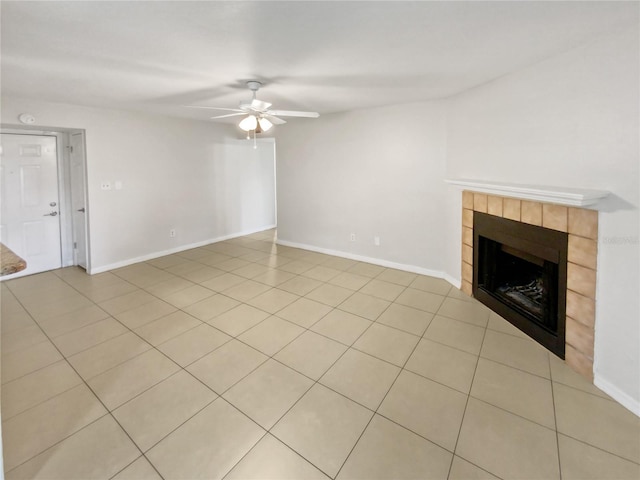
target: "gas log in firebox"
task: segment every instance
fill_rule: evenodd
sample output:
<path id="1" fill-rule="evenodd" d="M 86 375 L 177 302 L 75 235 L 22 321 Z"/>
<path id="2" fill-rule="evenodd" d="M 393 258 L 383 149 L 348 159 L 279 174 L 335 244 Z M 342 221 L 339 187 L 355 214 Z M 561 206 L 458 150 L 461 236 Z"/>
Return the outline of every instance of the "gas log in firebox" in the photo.
<path id="1" fill-rule="evenodd" d="M 473 296 L 560 357 L 564 359 L 565 345 L 565 323 L 568 235 L 562 232 L 478 212 L 474 212 L 473 220 L 474 246 Z"/>

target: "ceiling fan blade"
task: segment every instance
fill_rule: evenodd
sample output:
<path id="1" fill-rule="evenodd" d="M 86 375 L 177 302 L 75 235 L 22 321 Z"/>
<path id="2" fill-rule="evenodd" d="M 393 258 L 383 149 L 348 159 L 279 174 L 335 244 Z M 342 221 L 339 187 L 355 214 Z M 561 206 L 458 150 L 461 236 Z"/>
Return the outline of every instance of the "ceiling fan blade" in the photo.
<path id="1" fill-rule="evenodd" d="M 251 103 L 251 108 L 260 112 L 263 112 L 267 110 L 272 104 L 267 102 L 261 101 L 254 98 Z"/>
<path id="2" fill-rule="evenodd" d="M 286 121 L 275 116 L 268 114 L 263 115 L 263 117 L 264 118 L 265 118 L 275 125 L 279 125 L 287 123 L 286 122 Z"/>
<path id="3" fill-rule="evenodd" d="M 234 113 L 217 116 L 211 117 L 209 118 L 213 119 L 217 119 L 230 117 L 246 115 L 246 113 L 244 112 L 240 112 L 238 113 Z"/>
<path id="4" fill-rule="evenodd" d="M 240 109 L 234 108 L 213 107 L 207 106 L 186 105 L 185 106 L 185 107 L 190 108 L 207 109 L 220 110 L 224 111 L 243 112 L 244 114 L 244 111 Z"/>
<path id="5" fill-rule="evenodd" d="M 318 118 L 320 113 L 314 112 L 298 111 L 276 110 L 270 110 L 265 113 L 271 115 L 295 117 Z"/>

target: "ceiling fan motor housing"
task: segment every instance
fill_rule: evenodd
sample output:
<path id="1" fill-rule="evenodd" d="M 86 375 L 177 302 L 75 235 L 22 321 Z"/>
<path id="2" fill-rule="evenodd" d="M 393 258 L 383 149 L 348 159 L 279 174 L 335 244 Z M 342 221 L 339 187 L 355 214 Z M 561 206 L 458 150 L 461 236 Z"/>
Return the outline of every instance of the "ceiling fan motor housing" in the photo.
<path id="1" fill-rule="evenodd" d="M 247 86 L 251 91 L 256 92 L 259 90 L 262 85 L 261 82 L 255 81 L 248 81 L 247 84 Z"/>

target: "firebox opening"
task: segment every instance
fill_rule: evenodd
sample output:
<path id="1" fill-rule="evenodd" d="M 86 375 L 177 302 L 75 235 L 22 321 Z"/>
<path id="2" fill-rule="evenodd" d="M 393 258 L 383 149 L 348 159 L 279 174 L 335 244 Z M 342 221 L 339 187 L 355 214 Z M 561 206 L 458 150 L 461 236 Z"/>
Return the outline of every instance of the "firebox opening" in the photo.
<path id="1" fill-rule="evenodd" d="M 503 302 L 516 311 L 541 327 L 555 333 L 557 326 L 557 316 L 554 308 L 556 299 L 553 292 L 557 289 L 557 265 L 525 252 L 489 239 L 485 237 L 480 237 L 480 251 L 485 253 L 487 260 L 479 265 L 479 287 L 496 296 Z"/>
<path id="2" fill-rule="evenodd" d="M 567 234 L 476 212 L 474 216 L 474 273 L 473 292 L 475 297 L 550 350 L 564 358 L 564 327 L 565 321 Z"/>

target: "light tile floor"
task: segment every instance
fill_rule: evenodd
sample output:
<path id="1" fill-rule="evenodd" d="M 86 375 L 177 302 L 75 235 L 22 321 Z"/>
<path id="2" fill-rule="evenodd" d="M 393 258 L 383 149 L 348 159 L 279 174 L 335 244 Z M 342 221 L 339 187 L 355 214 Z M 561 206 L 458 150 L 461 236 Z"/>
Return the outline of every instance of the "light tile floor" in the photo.
<path id="1" fill-rule="evenodd" d="M 484 306 L 438 279 L 274 244 L 275 230 L 210 245 L 93 276 L 71 267 L 2 283 L 2 426 L 6 479 L 146 479 L 248 478 L 431 479 L 530 478 L 539 479 L 640 479 L 640 420 Z"/>

